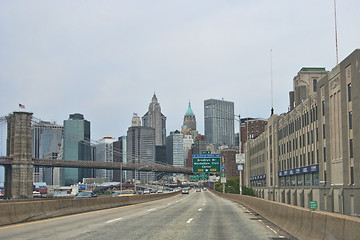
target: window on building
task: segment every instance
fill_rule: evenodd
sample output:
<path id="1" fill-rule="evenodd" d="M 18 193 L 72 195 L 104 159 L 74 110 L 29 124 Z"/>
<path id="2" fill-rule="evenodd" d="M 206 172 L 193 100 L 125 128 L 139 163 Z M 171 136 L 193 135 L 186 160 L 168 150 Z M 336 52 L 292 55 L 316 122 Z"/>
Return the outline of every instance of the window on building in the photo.
<path id="1" fill-rule="evenodd" d="M 312 176 L 313 184 L 311 184 L 315 186 L 319 185 L 319 173 L 318 172 L 314 172 L 313 174 L 312 172 Z"/>
<path id="2" fill-rule="evenodd" d="M 314 151 L 312 151 L 311 154 L 311 163 L 314 164 L 315 162 L 314 155 Z"/>
<path id="3" fill-rule="evenodd" d="M 322 101 L 322 116 L 325 116 L 325 101 Z"/>
<path id="4" fill-rule="evenodd" d="M 311 174 L 305 174 L 305 186 L 310 186 L 311 184 Z"/>
<path id="5" fill-rule="evenodd" d="M 353 185 L 354 183 L 354 167 L 350 167 L 350 184 Z"/>
<path id="6" fill-rule="evenodd" d="M 352 83 L 348 84 L 348 100 L 350 103 L 351 99 L 351 84 Z"/>
<path id="7" fill-rule="evenodd" d="M 326 127 L 325 129 L 325 124 L 323 124 L 323 139 L 327 138 L 326 137 L 325 132 Z"/>
<path id="8" fill-rule="evenodd" d="M 319 151 L 317 148 L 316 153 L 316 161 L 318 165 L 319 162 Z"/>
<path id="9" fill-rule="evenodd" d="M 325 163 L 326 161 L 326 147 L 324 147 L 323 150 L 323 157 Z"/>
<path id="10" fill-rule="evenodd" d="M 316 128 L 316 142 L 318 142 L 318 128 Z"/>
<path id="11" fill-rule="evenodd" d="M 316 92 L 317 90 L 317 79 L 313 79 L 313 92 Z"/>
<path id="12" fill-rule="evenodd" d="M 308 131 L 307 133 L 307 142 L 309 146 L 310 144 L 310 135 Z"/>
<path id="13" fill-rule="evenodd" d="M 315 131 L 311 130 L 311 143 L 314 143 L 314 132 Z"/>
<path id="14" fill-rule="evenodd" d="M 349 148 L 350 152 L 350 158 L 353 158 L 353 139 L 350 139 L 349 143 L 349 147 L 350 149 Z"/>
<path id="15" fill-rule="evenodd" d="M 301 174 L 299 175 L 297 175 L 297 184 L 298 186 L 302 186 L 303 184 L 303 175 Z"/>
<path id="16" fill-rule="evenodd" d="M 352 111 L 350 111 L 349 114 L 349 129 L 352 129 Z"/>
<path id="17" fill-rule="evenodd" d="M 310 165 L 311 157 L 310 156 L 310 152 L 308 152 L 308 165 Z"/>

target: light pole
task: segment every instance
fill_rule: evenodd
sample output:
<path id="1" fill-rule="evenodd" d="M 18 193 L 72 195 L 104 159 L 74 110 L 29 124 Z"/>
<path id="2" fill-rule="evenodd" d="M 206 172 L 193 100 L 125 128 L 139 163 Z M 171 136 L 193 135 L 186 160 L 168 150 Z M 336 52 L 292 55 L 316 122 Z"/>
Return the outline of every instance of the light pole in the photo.
<path id="1" fill-rule="evenodd" d="M 241 118 L 240 114 L 238 115 L 234 115 L 234 119 L 239 122 L 239 148 L 240 164 L 238 165 L 242 166 L 241 160 L 242 162 L 241 148 Z M 239 167 L 239 194 L 242 195 L 242 167 Z M 228 112 L 227 112 L 222 109 L 212 106 L 213 107 L 207 106 L 204 108 L 209 109 L 215 109 L 223 112 L 228 114 Z M 223 182 L 223 192 L 225 192 L 225 185 Z M 235 118 L 236 117 L 238 117 L 238 119 Z"/>

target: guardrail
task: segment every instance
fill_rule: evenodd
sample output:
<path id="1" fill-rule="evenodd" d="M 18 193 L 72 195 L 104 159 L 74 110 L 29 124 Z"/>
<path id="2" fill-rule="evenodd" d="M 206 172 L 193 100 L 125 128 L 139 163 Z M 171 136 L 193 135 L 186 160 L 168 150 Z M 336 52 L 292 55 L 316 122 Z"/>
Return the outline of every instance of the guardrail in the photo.
<path id="1" fill-rule="evenodd" d="M 159 194 L 142 195 L 118 197 L 102 197 L 83 199 L 62 199 L 31 201 L 11 202 L 13 201 L 5 202 L 0 204 L 0 225 L 6 225 L 31 221 L 73 214 L 86 212 L 129 205 L 152 201 L 170 197 L 180 193 L 179 191 L 175 192 Z"/>
<path id="2" fill-rule="evenodd" d="M 360 219 L 354 217 L 322 211 L 317 211 L 282 203 L 266 200 L 259 198 L 235 194 L 221 193 L 212 190 L 213 193 L 221 197 L 243 204 L 259 214 L 263 217 L 275 224 L 295 237 L 299 239 L 310 239 L 314 240 L 319 239 L 341 239 L 352 240 L 360 239 Z"/>

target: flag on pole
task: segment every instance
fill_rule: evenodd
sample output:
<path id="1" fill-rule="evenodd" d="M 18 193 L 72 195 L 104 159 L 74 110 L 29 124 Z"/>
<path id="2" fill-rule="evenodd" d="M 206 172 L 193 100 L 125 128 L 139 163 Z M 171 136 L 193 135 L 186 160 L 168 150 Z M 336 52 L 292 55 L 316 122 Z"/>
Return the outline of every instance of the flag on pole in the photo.
<path id="1" fill-rule="evenodd" d="M 19 108 L 25 109 L 25 105 L 19 104 Z"/>

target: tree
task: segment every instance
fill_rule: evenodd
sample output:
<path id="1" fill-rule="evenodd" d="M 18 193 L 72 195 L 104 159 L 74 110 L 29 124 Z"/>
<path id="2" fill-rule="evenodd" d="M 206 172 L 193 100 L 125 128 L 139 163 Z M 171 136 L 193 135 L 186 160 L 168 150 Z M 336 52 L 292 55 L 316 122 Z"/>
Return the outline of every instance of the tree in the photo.
<path id="1" fill-rule="evenodd" d="M 239 194 L 239 178 L 235 177 L 236 178 L 227 178 L 227 180 L 225 184 L 225 191 L 226 193 Z M 256 196 L 254 191 L 252 188 L 242 185 L 242 193 L 243 195 Z M 218 183 L 215 184 L 215 190 L 221 192 L 223 192 L 223 184 L 218 182 Z"/>

